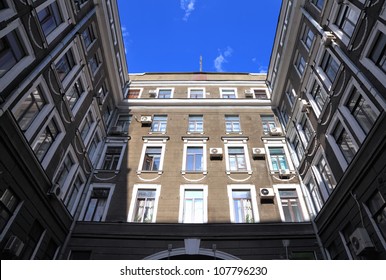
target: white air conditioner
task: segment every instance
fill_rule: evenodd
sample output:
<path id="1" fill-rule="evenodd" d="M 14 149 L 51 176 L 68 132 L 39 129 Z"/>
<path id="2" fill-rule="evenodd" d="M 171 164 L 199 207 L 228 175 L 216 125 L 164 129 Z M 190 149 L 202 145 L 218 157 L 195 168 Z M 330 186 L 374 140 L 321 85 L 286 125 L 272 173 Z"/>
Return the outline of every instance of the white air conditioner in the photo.
<path id="1" fill-rule="evenodd" d="M 59 184 L 55 184 L 52 188 L 49 193 L 51 195 L 53 195 L 57 197 L 60 197 L 61 192 L 61 188 Z"/>
<path id="2" fill-rule="evenodd" d="M 247 89 L 243 92 L 245 93 L 245 97 L 253 97 L 254 92 L 252 91 L 254 90 L 248 89 Z"/>
<path id="3" fill-rule="evenodd" d="M 141 116 L 140 120 L 142 124 L 150 124 L 152 121 L 152 116 Z"/>
<path id="4" fill-rule="evenodd" d="M 311 106 L 308 101 L 307 101 L 303 99 L 300 100 L 301 111 L 302 113 L 306 113 L 308 112 L 308 108 Z"/>
<path id="5" fill-rule="evenodd" d="M 279 172 L 279 177 L 282 179 L 287 179 L 289 178 L 291 174 L 289 169 L 280 169 Z"/>
<path id="6" fill-rule="evenodd" d="M 266 152 L 264 148 L 252 148 L 252 152 L 253 158 L 265 158 Z"/>
<path id="7" fill-rule="evenodd" d="M 149 90 L 149 96 L 152 97 L 156 97 L 157 93 L 157 90 Z"/>
<path id="8" fill-rule="evenodd" d="M 274 197 L 274 192 L 273 188 L 260 188 L 260 195 L 261 199 L 273 199 Z"/>
<path id="9" fill-rule="evenodd" d="M 121 135 L 123 131 L 123 130 L 122 126 L 115 126 L 111 127 L 109 134 L 112 135 Z"/>
<path id="10" fill-rule="evenodd" d="M 374 247 L 374 246 L 365 228 L 357 228 L 350 236 L 349 238 L 352 245 L 357 256 L 361 254 L 366 250 Z"/>
<path id="11" fill-rule="evenodd" d="M 22 250 L 24 247 L 24 243 L 16 236 L 12 235 L 8 240 L 4 248 L 4 252 L 5 252 L 13 256 L 19 257 Z"/>
<path id="12" fill-rule="evenodd" d="M 277 127 L 272 127 L 274 128 L 270 128 L 270 135 L 273 136 L 280 136 L 282 135 L 282 131 L 281 128 Z"/>
<path id="13" fill-rule="evenodd" d="M 322 43 L 324 46 L 328 46 L 330 45 L 332 41 L 336 39 L 335 35 L 331 32 L 327 31 L 325 31 L 322 36 Z"/>
<path id="14" fill-rule="evenodd" d="M 210 157 L 213 158 L 222 158 L 223 154 L 223 152 L 222 148 L 210 148 Z"/>

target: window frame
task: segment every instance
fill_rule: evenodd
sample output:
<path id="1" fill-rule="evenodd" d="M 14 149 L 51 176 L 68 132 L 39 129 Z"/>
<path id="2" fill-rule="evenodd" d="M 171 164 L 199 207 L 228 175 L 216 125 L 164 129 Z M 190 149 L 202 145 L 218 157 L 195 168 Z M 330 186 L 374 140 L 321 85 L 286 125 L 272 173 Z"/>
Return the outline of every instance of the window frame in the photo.
<path id="1" fill-rule="evenodd" d="M 238 95 L 237 88 L 225 87 L 221 87 L 219 88 L 220 92 L 220 98 L 225 99 L 237 99 L 238 97 Z M 227 96 L 230 94 L 225 94 L 224 92 L 226 91 L 233 91 L 234 95 L 234 97 L 225 97 L 223 96 Z"/>
<path id="2" fill-rule="evenodd" d="M 0 92 L 4 90 L 13 79 L 24 70 L 35 60 L 35 56 L 34 51 L 30 42 L 28 38 L 29 38 L 20 19 L 16 19 L 10 23 L 4 28 L 0 30 L 0 38 L 4 37 L 8 34 L 12 32 L 16 32 L 18 39 L 24 50 L 25 54 L 22 58 L 9 69 L 4 74 L 0 79 Z"/>
<path id="3" fill-rule="evenodd" d="M 146 173 L 155 173 L 162 174 L 163 172 L 163 167 L 165 155 L 166 145 L 166 140 L 164 141 L 160 141 L 154 140 L 156 141 L 152 141 L 148 140 L 150 141 L 146 141 L 143 145 L 141 154 L 137 171 L 137 174 Z M 144 165 L 146 151 L 149 146 L 149 148 L 154 147 L 160 147 L 161 149 L 160 161 L 160 165 L 158 170 L 150 171 L 152 170 L 143 170 L 143 163 Z"/>
<path id="4" fill-rule="evenodd" d="M 243 133 L 241 128 L 241 124 L 240 115 L 238 114 L 225 114 L 224 117 L 225 126 L 225 130 L 226 134 L 241 134 Z M 234 130 L 234 124 L 238 124 L 239 129 L 238 130 Z M 228 127 L 227 123 L 230 123 L 231 125 L 231 130 L 228 130 L 227 125 Z M 236 121 L 228 118 L 236 118 L 236 116 L 238 120 Z"/>
<path id="5" fill-rule="evenodd" d="M 309 81 L 307 88 L 306 94 L 315 114 L 319 119 L 324 112 L 326 107 L 330 100 L 330 97 L 324 88 L 322 84 L 318 79 L 317 77 L 313 76 Z M 315 94 L 315 97 L 314 94 L 314 90 L 316 86 L 317 86 L 319 90 L 318 92 L 323 93 L 321 94 Z M 324 97 L 325 99 L 322 107 L 320 107 L 320 103 L 316 100 L 322 100 L 322 102 Z M 317 99 L 315 98 L 318 97 Z"/>
<path id="6" fill-rule="evenodd" d="M 321 193 L 324 199 L 327 200 L 337 185 L 337 184 L 336 180 L 326 156 L 322 147 L 320 147 L 316 153 L 313 160 L 311 164 L 311 168 L 313 176 L 315 180 L 315 182 L 318 186 Z M 323 175 L 320 171 L 318 167 L 322 160 L 323 159 L 324 160 L 327 168 L 330 173 L 330 178 L 327 178 L 328 182 L 326 182 Z"/>
<path id="7" fill-rule="evenodd" d="M 279 172 L 281 169 L 276 170 L 273 168 L 271 156 L 269 147 L 270 148 L 283 148 L 284 152 L 285 159 L 289 170 L 291 172 L 295 171 L 287 145 L 281 141 L 271 141 L 267 140 L 269 141 L 265 141 L 264 145 L 267 152 L 268 166 L 268 168 L 271 174 L 279 173 Z"/>
<path id="8" fill-rule="evenodd" d="M 255 185 L 249 184 L 231 184 L 227 185 L 227 192 L 229 205 L 230 215 L 230 222 L 233 223 L 239 223 L 235 221 L 234 205 L 233 200 L 233 191 L 238 191 L 247 190 L 249 191 L 251 196 L 251 200 L 254 223 L 259 223 L 260 221 L 259 212 L 257 204 L 257 194 Z"/>
<path id="9" fill-rule="evenodd" d="M 115 184 L 109 183 L 92 183 L 89 188 L 86 195 L 85 202 L 82 209 L 81 213 L 79 217 L 79 221 L 85 221 L 85 217 L 87 213 L 87 211 L 92 194 L 93 190 L 96 189 L 109 189 L 109 193 L 107 199 L 106 198 L 106 203 L 104 207 L 102 216 L 100 221 L 94 221 L 97 222 L 102 222 L 106 221 L 106 217 L 109 209 L 112 198 L 115 188 Z M 91 221 L 87 221 L 90 222 L 94 222 L 92 219 Z"/>
<path id="10" fill-rule="evenodd" d="M 189 87 L 188 90 L 188 98 L 195 99 L 202 99 L 206 98 L 206 88 L 204 87 Z M 192 91 L 196 91 L 194 90 L 202 90 L 202 97 L 192 97 Z"/>
<path id="11" fill-rule="evenodd" d="M 204 134 L 204 115 L 193 114 L 189 114 L 188 117 L 188 125 L 187 134 Z M 197 130 L 197 123 L 201 123 L 200 122 L 202 123 L 202 130 Z M 195 128 L 194 130 L 190 130 L 190 124 L 193 123 Z M 197 118 L 199 117 L 202 119 L 200 120 L 196 120 L 192 118 Z"/>
<path id="12" fill-rule="evenodd" d="M 132 99 L 137 99 L 142 98 L 143 88 L 131 87 L 129 88 L 128 88 L 126 93 L 125 95 L 125 99 L 129 100 Z M 138 95 L 135 97 L 130 98 L 129 95 L 130 97 L 130 90 L 137 91 L 138 91 Z"/>
<path id="13" fill-rule="evenodd" d="M 134 220 L 134 213 L 136 206 L 137 199 L 137 195 L 139 190 L 155 190 L 156 192 L 154 202 L 154 210 L 152 219 L 151 223 L 156 223 L 157 218 L 158 206 L 161 189 L 161 185 L 157 184 L 134 184 L 132 192 L 128 214 L 127 222 L 131 222 L 135 223 Z"/>
<path id="14" fill-rule="evenodd" d="M 304 23 L 303 26 L 301 34 L 301 41 L 304 46 L 306 50 L 310 51 L 312 48 L 313 47 L 316 35 L 312 30 L 310 26 L 306 23 Z M 309 45 L 306 43 L 310 41 L 308 40 L 311 39 L 311 41 Z M 310 33 L 314 36 L 309 36 L 310 34 Z"/>
<path id="15" fill-rule="evenodd" d="M 250 157 L 246 140 L 240 140 L 242 141 L 234 140 L 228 140 L 224 139 L 225 156 L 226 170 L 226 174 L 241 174 L 243 173 L 252 174 L 252 169 L 251 164 Z M 230 148 L 243 148 L 244 152 L 244 157 L 246 168 L 246 170 L 231 170 L 230 164 L 229 149 Z"/>
<path id="16" fill-rule="evenodd" d="M 85 146 L 88 146 L 89 143 L 93 134 L 94 134 L 95 130 L 98 125 L 97 118 L 97 114 L 95 109 L 93 105 L 91 104 L 90 108 L 88 110 L 84 115 L 83 119 L 80 124 L 79 127 L 79 135 L 83 142 Z M 90 125 L 88 130 L 87 131 L 84 140 L 82 137 L 82 131 L 86 124 L 87 123 L 89 123 L 89 125 Z M 89 115 L 91 119 L 91 123 L 90 124 L 89 121 Z"/>
<path id="17" fill-rule="evenodd" d="M 329 91 L 331 90 L 332 86 L 336 80 L 337 80 L 340 73 L 341 64 L 342 64 L 338 58 L 332 53 L 330 49 L 322 48 L 322 51 L 320 52 L 320 56 L 317 63 L 316 71 L 319 75 L 322 81 L 324 81 L 324 84 Z M 331 81 L 329 76 L 327 74 L 326 70 L 331 68 L 331 61 L 334 61 L 337 65 L 337 70 L 333 81 Z M 329 58 L 327 60 L 326 65 L 322 65 L 324 64 L 324 60 L 326 55 L 329 55 Z"/>
<path id="18" fill-rule="evenodd" d="M 77 113 L 81 107 L 89 91 L 88 90 L 89 86 L 85 75 L 82 71 L 74 79 L 66 91 L 65 96 L 66 101 L 69 108 L 73 115 L 75 117 Z M 73 90 L 73 89 L 79 80 L 83 88 L 83 90 L 75 102 L 71 108 L 71 106 L 70 102 L 67 97 L 68 97 L 67 93 L 68 93 Z"/>
<path id="19" fill-rule="evenodd" d="M 96 31 L 94 22 L 91 22 L 82 32 L 82 37 L 86 50 L 89 51 L 95 43 L 97 40 L 97 33 Z M 91 39 L 90 40 L 89 44 L 86 43 L 86 39 L 85 32 L 87 33 L 87 38 Z"/>
<path id="20" fill-rule="evenodd" d="M 167 130 L 168 119 L 168 115 L 166 114 L 154 114 L 152 120 L 151 126 L 150 129 L 149 134 L 166 134 Z M 157 130 L 153 130 L 155 129 L 155 125 L 157 123 L 158 128 Z M 157 121 L 156 118 L 159 118 Z M 161 128 L 164 126 L 164 129 Z"/>
<path id="21" fill-rule="evenodd" d="M 300 52 L 298 51 L 295 57 L 294 64 L 296 71 L 301 78 L 304 74 L 307 66 L 307 62 L 306 60 Z M 300 67 L 301 65 L 302 67 L 302 68 Z"/>
<path id="22" fill-rule="evenodd" d="M 192 140 L 186 139 L 184 139 L 183 155 L 182 162 L 182 167 L 181 172 L 182 174 L 191 173 L 198 173 L 207 174 L 207 151 L 206 144 L 207 138 L 199 140 L 197 139 Z M 202 166 L 201 170 L 187 170 L 187 152 L 189 147 L 198 147 L 202 148 Z"/>
<path id="23" fill-rule="evenodd" d="M 72 43 L 68 45 L 54 61 L 53 64 L 53 69 L 54 67 L 56 74 L 57 72 L 57 68 L 56 66 L 59 61 L 70 51 L 71 51 L 73 58 L 74 62 L 74 66 L 71 69 L 61 81 L 58 73 L 58 79 L 61 83 L 64 89 L 67 89 L 70 83 L 74 78 L 75 73 L 77 73 L 81 67 L 79 61 L 80 61 L 80 57 L 77 46 L 77 41 L 75 38 Z"/>
<path id="24" fill-rule="evenodd" d="M 118 142 L 107 142 L 109 143 L 105 143 L 102 151 L 101 156 L 97 165 L 97 170 L 99 170 L 105 172 L 111 171 L 115 171 L 116 173 L 120 171 L 120 167 L 122 163 L 124 154 L 126 149 L 126 143 Z M 117 165 L 115 169 L 102 169 L 103 165 L 105 161 L 105 158 L 108 147 L 121 147 L 121 150 L 119 159 Z"/>
<path id="25" fill-rule="evenodd" d="M 319 11 L 322 11 L 324 6 L 324 0 L 310 0 L 311 4 L 316 7 Z M 322 2 L 321 5 L 321 7 L 319 3 Z"/>
<path id="26" fill-rule="evenodd" d="M 189 222 L 192 223 L 196 223 L 200 224 L 207 223 L 208 221 L 208 186 L 206 185 L 186 184 L 180 186 L 180 191 L 179 198 L 180 196 L 179 206 L 179 210 L 178 223 L 186 223 L 184 220 L 185 192 L 191 190 L 201 190 L 203 195 L 203 222 Z"/>
<path id="27" fill-rule="evenodd" d="M 171 87 L 161 87 L 163 88 L 158 88 L 156 89 L 157 93 L 156 98 L 159 99 L 172 99 L 174 95 L 174 91 L 175 89 Z M 170 97 L 159 97 L 160 95 L 160 91 L 164 91 L 162 90 L 170 90 Z"/>
<path id="28" fill-rule="evenodd" d="M 276 200 L 278 204 L 278 207 L 280 215 L 281 221 L 285 223 L 297 223 L 306 222 L 310 221 L 310 217 L 308 212 L 307 209 L 308 209 L 304 199 L 302 190 L 301 189 L 300 185 L 296 184 L 274 184 L 273 187 L 276 197 Z M 303 221 L 298 222 L 286 221 L 285 220 L 285 216 L 282 203 L 281 200 L 279 191 L 282 190 L 287 190 L 290 189 L 295 189 L 296 191 L 298 200 L 300 205 L 300 209 L 303 216 Z"/>
<path id="29" fill-rule="evenodd" d="M 17 12 L 15 6 L 14 1 L 10 0 L 12 1 L 6 0 L 4 0 L 8 7 L 0 10 L 0 18 L 4 20 L 5 21 L 11 18 L 15 15 L 17 14 Z"/>

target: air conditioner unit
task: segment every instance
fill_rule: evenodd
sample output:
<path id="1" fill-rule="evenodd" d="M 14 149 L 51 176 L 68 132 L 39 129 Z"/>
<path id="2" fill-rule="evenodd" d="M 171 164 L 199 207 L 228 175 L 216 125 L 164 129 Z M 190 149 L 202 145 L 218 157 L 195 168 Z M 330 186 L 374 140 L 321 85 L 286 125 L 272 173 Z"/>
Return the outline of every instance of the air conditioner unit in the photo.
<path id="1" fill-rule="evenodd" d="M 322 36 L 322 43 L 324 46 L 328 46 L 330 45 L 332 41 L 336 39 L 335 35 L 331 32 L 327 31 L 325 31 Z"/>
<path id="2" fill-rule="evenodd" d="M 142 124 L 150 124 L 152 121 L 152 116 L 141 116 L 140 120 Z"/>
<path id="3" fill-rule="evenodd" d="M 306 113 L 308 112 L 308 108 L 311 106 L 308 101 L 307 101 L 303 99 L 300 100 L 301 112 Z"/>
<path id="4" fill-rule="evenodd" d="M 21 239 L 16 236 L 12 235 L 8 240 L 5 246 L 3 251 L 6 253 L 10 254 L 10 255 L 18 257 L 22 251 L 24 247 L 24 243 L 21 240 Z"/>
<path id="5" fill-rule="evenodd" d="M 289 178 L 291 174 L 289 169 L 280 169 L 279 172 L 279 177 L 282 179 L 287 179 Z"/>
<path id="6" fill-rule="evenodd" d="M 282 135 L 282 131 L 281 128 L 277 127 L 272 127 L 274 128 L 270 128 L 270 135 L 273 136 L 280 136 Z"/>
<path id="7" fill-rule="evenodd" d="M 266 152 L 264 148 L 252 148 L 252 152 L 253 158 L 265 158 Z"/>
<path id="8" fill-rule="evenodd" d="M 253 93 L 254 94 L 253 90 L 249 89 L 247 89 L 243 92 L 245 92 L 245 97 L 253 97 Z"/>
<path id="9" fill-rule="evenodd" d="M 61 193 L 61 188 L 59 184 L 55 184 L 51 189 L 49 193 L 51 195 L 55 195 L 53 196 L 59 197 Z"/>
<path id="10" fill-rule="evenodd" d="M 121 135 L 123 131 L 123 130 L 122 126 L 115 126 L 111 127 L 109 134 L 112 135 Z"/>
<path id="11" fill-rule="evenodd" d="M 152 97 L 156 97 L 157 93 L 157 90 L 149 90 L 149 96 Z"/>
<path id="12" fill-rule="evenodd" d="M 210 148 L 210 157 L 213 158 L 222 158 L 223 154 L 223 152 L 222 148 Z"/>
<path id="13" fill-rule="evenodd" d="M 366 250 L 374 247 L 374 246 L 365 228 L 357 228 L 350 236 L 349 238 L 352 245 L 357 256 L 361 254 Z"/>
<path id="14" fill-rule="evenodd" d="M 261 199 L 273 199 L 274 197 L 274 192 L 273 188 L 260 188 L 260 195 Z"/>

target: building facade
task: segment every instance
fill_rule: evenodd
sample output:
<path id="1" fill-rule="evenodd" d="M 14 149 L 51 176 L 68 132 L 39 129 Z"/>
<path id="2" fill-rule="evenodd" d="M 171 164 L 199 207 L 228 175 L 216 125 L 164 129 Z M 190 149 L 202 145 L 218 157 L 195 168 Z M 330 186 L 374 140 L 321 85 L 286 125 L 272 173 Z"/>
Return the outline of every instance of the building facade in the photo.
<path id="1" fill-rule="evenodd" d="M 270 97 L 265 82 L 266 75 L 234 73 L 199 73 L 150 73 L 129 75 L 130 84 L 111 121 L 104 144 L 100 150 L 83 208 L 69 244 L 72 258 L 113 259 L 259 259 L 321 258 L 300 184 L 278 121 L 271 107 Z"/>
<path id="2" fill-rule="evenodd" d="M 66 259 L 66 248 L 77 219 L 77 213 L 82 203 L 82 198 L 88 187 L 90 175 L 93 169 L 93 160 L 98 143 L 104 139 L 107 127 L 117 101 L 121 99 L 128 79 L 121 33 L 116 1 L 71 1 L 57 0 L 35 1 L 1 0 L 0 5 L 0 196 L 1 225 L 0 232 L 0 245 L 1 259 Z"/>
<path id="3" fill-rule="evenodd" d="M 304 193 L 324 257 L 330 259 L 386 259 L 386 247 L 386 183 L 386 145 L 385 95 L 386 75 L 385 61 L 386 39 L 386 1 L 325 1 L 321 0 L 295 1 L 283 1 L 267 78 L 267 83 L 272 96 L 272 104 L 276 109 L 280 118 L 294 163 L 305 189 Z"/>

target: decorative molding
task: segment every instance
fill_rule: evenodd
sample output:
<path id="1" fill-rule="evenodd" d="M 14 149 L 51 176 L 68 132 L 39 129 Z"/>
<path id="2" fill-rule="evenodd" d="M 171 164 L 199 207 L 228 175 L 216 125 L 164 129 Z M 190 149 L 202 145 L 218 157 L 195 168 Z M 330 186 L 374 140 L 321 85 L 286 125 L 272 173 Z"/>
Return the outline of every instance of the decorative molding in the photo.
<path id="1" fill-rule="evenodd" d="M 30 36 L 30 37 L 35 45 L 36 46 L 40 49 L 43 49 L 43 45 L 42 47 L 35 39 L 33 35 L 32 28 L 31 23 L 31 19 L 33 19 L 33 17 L 31 15 L 30 13 L 28 20 L 29 35 L 30 34 L 33 36 Z"/>
<path id="2" fill-rule="evenodd" d="M 51 79 L 52 75 L 54 75 L 52 67 L 49 68 L 48 77 L 49 81 L 49 85 L 53 93 L 59 96 L 61 95 L 60 92 L 56 91 L 55 87 L 54 87 Z"/>
<path id="3" fill-rule="evenodd" d="M 61 102 L 61 107 L 60 105 L 61 111 L 61 115 L 64 121 L 68 124 L 72 123 L 71 122 L 71 118 L 69 121 L 65 116 L 64 111 L 63 106 L 64 108 L 64 102 Z"/>
<path id="4" fill-rule="evenodd" d="M 369 18 L 365 17 L 365 28 L 364 35 L 363 35 L 361 40 L 357 46 L 352 49 L 352 51 L 355 51 L 359 49 L 363 44 L 366 39 L 369 39 L 366 37 L 368 26 L 368 19 Z"/>
<path id="5" fill-rule="evenodd" d="M 187 176 L 183 175 L 183 177 L 184 179 L 189 182 L 199 182 L 206 178 L 206 177 L 205 173 L 201 178 L 197 179 L 189 179 L 185 177 Z"/>
<path id="6" fill-rule="evenodd" d="M 332 105 L 333 104 L 329 103 L 329 112 L 327 117 L 325 121 L 326 122 L 321 123 L 322 126 L 326 125 L 329 121 L 332 113 Z"/>
<path id="7" fill-rule="evenodd" d="M 343 72 L 343 81 L 339 90 L 334 94 L 331 96 L 335 97 L 339 96 L 342 92 L 343 90 L 344 92 L 344 86 L 346 82 L 346 70 L 345 72 L 344 67 L 341 72 L 342 74 Z"/>
<path id="8" fill-rule="evenodd" d="M 227 177 L 231 180 L 235 182 L 244 182 L 250 179 L 252 175 L 249 175 L 247 178 L 243 179 L 235 179 L 230 176 L 232 175 L 227 175 Z"/>
<path id="9" fill-rule="evenodd" d="M 102 178 L 98 176 L 96 175 L 98 174 L 94 174 L 94 177 L 99 180 L 102 181 L 107 181 L 112 179 L 116 177 L 118 175 L 115 173 L 110 177 L 106 178 Z"/>
<path id="10" fill-rule="evenodd" d="M 142 178 L 138 173 L 137 176 L 141 181 L 148 182 L 152 182 L 157 180 L 162 176 L 160 175 L 159 175 L 156 177 L 152 179 L 146 179 Z"/>

